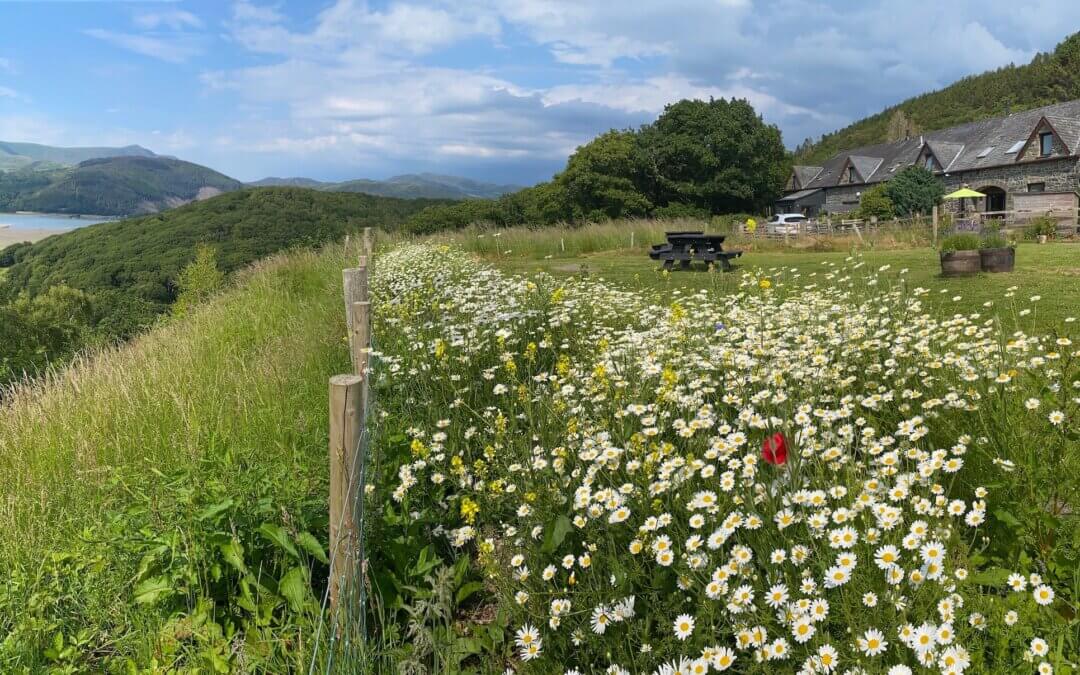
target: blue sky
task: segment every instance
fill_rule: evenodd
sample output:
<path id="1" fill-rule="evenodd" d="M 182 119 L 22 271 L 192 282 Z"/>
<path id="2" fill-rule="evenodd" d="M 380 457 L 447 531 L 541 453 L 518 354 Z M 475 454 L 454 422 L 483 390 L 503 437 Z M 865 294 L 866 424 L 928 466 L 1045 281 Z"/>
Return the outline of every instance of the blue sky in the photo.
<path id="1" fill-rule="evenodd" d="M 531 183 L 550 177 L 575 147 L 603 130 L 637 125 L 654 119 L 666 103 L 688 97 L 747 97 L 767 121 L 778 124 L 789 146 L 971 73 L 1028 60 L 1080 27 L 1080 3 L 1075 0 L 858 0 L 639 0 L 635 1 L 459 0 L 452 2 L 329 0 L 271 0 L 144 2 L 0 2 L 0 140 L 69 145 L 138 144 L 212 167 L 243 180 L 301 175 L 330 180 L 433 170 L 501 182 Z"/>

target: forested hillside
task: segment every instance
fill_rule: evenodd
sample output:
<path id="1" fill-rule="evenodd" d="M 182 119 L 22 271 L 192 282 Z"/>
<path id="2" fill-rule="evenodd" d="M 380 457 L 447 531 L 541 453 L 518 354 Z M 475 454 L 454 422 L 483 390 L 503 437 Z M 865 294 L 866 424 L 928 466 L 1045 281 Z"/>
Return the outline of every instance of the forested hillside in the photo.
<path id="1" fill-rule="evenodd" d="M 456 176 L 428 173 L 399 175 L 383 180 L 359 179 L 336 182 L 325 182 L 302 177 L 281 178 L 269 177 L 247 184 L 251 186 L 283 186 L 306 187 L 327 191 L 354 192 L 383 196 L 412 199 L 419 198 L 452 199 L 458 200 L 475 198 L 492 199 L 520 190 L 521 186 L 506 184 L 493 184 Z"/>
<path id="2" fill-rule="evenodd" d="M 155 153 L 136 144 L 122 147 L 60 147 L 31 143 L 0 141 L 0 170 L 10 170 L 42 165 L 71 166 L 90 159 L 123 156 L 137 156 L 154 157 Z"/>
<path id="3" fill-rule="evenodd" d="M 1008 65 L 997 70 L 965 78 L 941 90 L 917 96 L 823 137 L 816 142 L 805 142 L 796 151 L 795 163 L 812 165 L 823 161 L 845 149 L 884 142 L 965 123 L 1080 98 L 1080 32 L 1062 42 L 1051 53 L 1039 53 L 1028 65 Z"/>
<path id="4" fill-rule="evenodd" d="M 212 264 L 220 273 L 228 273 L 278 251 L 288 248 L 321 245 L 368 226 L 394 228 L 420 209 L 440 203 L 432 200 L 403 200 L 359 194 L 330 193 L 298 188 L 259 188 L 234 192 L 155 215 L 92 225 L 30 244 L 17 244 L 0 251 L 0 283 L 0 382 L 65 357 L 83 345 L 131 336 L 168 309 L 181 291 L 181 270 L 193 262 L 200 245 L 212 250 Z"/>
<path id="5" fill-rule="evenodd" d="M 22 210 L 59 213 L 109 215 L 124 215 L 153 213 L 178 206 L 196 199 L 240 189 L 243 185 L 238 181 L 201 165 L 164 157 L 123 156 L 87 160 L 74 167 L 48 171 L 22 170 L 0 174 L 0 211 Z"/>

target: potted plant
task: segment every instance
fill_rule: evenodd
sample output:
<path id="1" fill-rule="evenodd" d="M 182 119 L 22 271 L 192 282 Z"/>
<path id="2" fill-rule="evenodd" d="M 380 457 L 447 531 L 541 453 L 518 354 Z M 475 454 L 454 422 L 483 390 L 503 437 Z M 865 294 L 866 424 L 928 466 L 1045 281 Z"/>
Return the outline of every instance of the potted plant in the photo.
<path id="1" fill-rule="evenodd" d="M 940 259 L 943 276 L 947 277 L 964 276 L 978 273 L 982 269 L 979 249 L 981 241 L 977 234 L 970 233 L 963 233 L 950 235 L 941 241 Z"/>
<path id="2" fill-rule="evenodd" d="M 1031 225 L 1029 226 L 1028 231 L 1040 244 L 1045 244 L 1049 238 L 1056 235 L 1057 225 L 1055 219 L 1048 216 L 1042 216 L 1032 221 Z"/>
<path id="3" fill-rule="evenodd" d="M 985 234 L 980 243 L 979 251 L 981 270 L 987 272 L 1010 272 L 1014 269 L 1015 255 L 1015 247 L 995 231 L 990 231 Z"/>

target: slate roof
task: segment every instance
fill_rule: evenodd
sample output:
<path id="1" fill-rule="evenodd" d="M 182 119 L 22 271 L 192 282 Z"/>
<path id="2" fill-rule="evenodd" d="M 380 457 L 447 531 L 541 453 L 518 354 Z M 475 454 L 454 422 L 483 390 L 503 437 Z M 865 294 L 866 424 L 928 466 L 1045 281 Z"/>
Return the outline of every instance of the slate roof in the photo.
<path id="1" fill-rule="evenodd" d="M 811 181 L 822 171 L 822 167 L 818 166 L 807 166 L 797 165 L 793 167 L 797 182 L 799 186 L 804 186 Z"/>
<path id="2" fill-rule="evenodd" d="M 784 195 L 779 201 L 781 202 L 792 201 L 796 201 L 811 195 L 819 191 L 822 188 L 816 188 L 812 189 L 808 189 Z"/>
<path id="3" fill-rule="evenodd" d="M 1080 99 L 1017 113 L 1007 116 L 982 120 L 898 141 L 856 148 L 837 154 L 823 164 L 821 171 L 812 181 L 799 183 L 804 190 L 838 185 L 844 167 L 850 159 L 864 183 L 877 183 L 888 179 L 898 170 L 917 161 L 925 143 L 949 174 L 990 167 L 1016 164 L 1018 153 L 1006 152 L 1017 143 L 1027 141 L 1044 116 L 1061 137 L 1072 157 L 1080 154 Z"/>

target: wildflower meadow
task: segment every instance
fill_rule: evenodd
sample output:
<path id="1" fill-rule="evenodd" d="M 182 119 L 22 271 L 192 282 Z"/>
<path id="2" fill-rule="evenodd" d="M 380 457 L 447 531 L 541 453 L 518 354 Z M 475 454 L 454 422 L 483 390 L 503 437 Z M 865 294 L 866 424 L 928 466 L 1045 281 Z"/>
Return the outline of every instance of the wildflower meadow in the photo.
<path id="1" fill-rule="evenodd" d="M 904 269 L 869 269 L 858 257 L 806 269 L 743 272 L 723 293 L 707 289 L 667 294 L 621 287 L 598 278 L 505 274 L 451 247 L 411 243 L 379 256 L 372 285 L 376 309 L 376 453 L 368 486 L 368 551 L 380 639 L 392 646 L 399 671 L 684 675 L 712 673 L 1071 673 L 1077 668 L 1080 531 L 1075 521 L 1080 480 L 1080 357 L 1071 317 L 1047 334 L 1027 334 L 1020 323 L 1040 299 L 1012 296 L 1013 311 L 944 315 L 929 311 L 930 293 L 907 282 Z"/>

